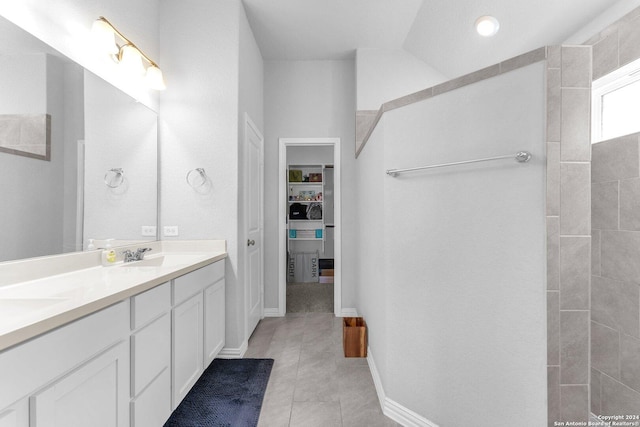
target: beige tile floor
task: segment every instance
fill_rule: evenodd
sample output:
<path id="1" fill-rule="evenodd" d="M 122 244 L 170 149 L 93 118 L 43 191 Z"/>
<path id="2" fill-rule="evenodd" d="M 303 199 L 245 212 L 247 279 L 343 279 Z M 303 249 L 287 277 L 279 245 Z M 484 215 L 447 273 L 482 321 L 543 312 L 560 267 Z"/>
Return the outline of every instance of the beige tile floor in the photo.
<path id="1" fill-rule="evenodd" d="M 281 318 L 265 318 L 258 325 L 250 340 L 245 358 L 273 358 L 275 361 L 264 399 L 259 425 L 265 427 L 335 426 L 356 427 L 397 426 L 397 424 L 382 414 L 372 378 L 366 360 L 362 358 L 344 358 L 342 351 L 342 331 L 341 320 L 330 313 L 293 313 Z"/>

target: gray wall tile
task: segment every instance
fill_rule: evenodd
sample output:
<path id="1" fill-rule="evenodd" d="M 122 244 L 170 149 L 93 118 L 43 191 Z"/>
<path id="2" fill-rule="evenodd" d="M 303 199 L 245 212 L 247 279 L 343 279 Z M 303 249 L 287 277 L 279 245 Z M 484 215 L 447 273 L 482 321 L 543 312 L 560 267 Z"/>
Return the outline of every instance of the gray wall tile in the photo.
<path id="1" fill-rule="evenodd" d="M 589 310 L 590 280 L 590 259 L 591 253 L 590 240 L 590 236 L 560 236 L 560 308 L 563 310 Z"/>
<path id="2" fill-rule="evenodd" d="M 547 365 L 560 365 L 560 319 L 559 296 L 559 292 L 552 291 L 554 292 L 547 292 Z"/>
<path id="3" fill-rule="evenodd" d="M 559 224 L 559 217 L 547 217 L 547 290 L 560 290 L 560 247 Z"/>
<path id="4" fill-rule="evenodd" d="M 637 284 L 619 282 L 611 279 L 594 276 L 592 276 L 592 308 L 591 312 L 592 320 L 620 331 L 633 337 L 640 338 L 640 328 L 639 321 L 640 315 L 639 288 Z"/>
<path id="5" fill-rule="evenodd" d="M 560 354 L 561 362 L 560 366 L 561 380 L 561 384 L 588 384 L 589 370 L 589 332 L 588 334 L 589 315 L 589 311 L 560 311 Z"/>
<path id="6" fill-rule="evenodd" d="M 602 414 L 601 410 L 600 391 L 601 386 L 600 382 L 601 373 L 595 369 L 591 369 L 591 380 L 590 384 L 591 402 L 591 412 L 595 414 Z"/>
<path id="7" fill-rule="evenodd" d="M 536 49 L 514 57 L 504 61 L 500 63 L 500 74 L 504 73 L 529 65 L 541 61 L 545 59 L 547 54 L 545 46 L 540 48 Z"/>
<path id="8" fill-rule="evenodd" d="M 425 100 L 433 96 L 433 88 L 428 88 L 384 103 L 382 106 L 383 111 L 388 111 L 418 102 Z"/>
<path id="9" fill-rule="evenodd" d="M 547 69 L 547 141 L 552 142 L 559 142 L 561 139 L 561 114 L 562 108 L 561 73 L 561 69 Z"/>
<path id="10" fill-rule="evenodd" d="M 605 375 L 601 376 L 601 403 L 602 401 L 601 413 L 608 414 L 640 415 L 640 394 L 611 378 Z"/>
<path id="11" fill-rule="evenodd" d="M 640 179 L 630 179 L 626 180 L 620 181 L 620 210 L 619 214 L 620 218 L 620 229 L 625 230 L 640 231 Z"/>
<path id="12" fill-rule="evenodd" d="M 596 229 L 619 230 L 618 217 L 618 210 L 619 206 L 618 201 L 618 194 L 619 181 L 611 181 L 606 182 L 593 183 L 591 187 L 592 194 L 591 198 L 592 208 L 591 212 L 592 218 L 592 227 Z"/>
<path id="13" fill-rule="evenodd" d="M 561 200 L 560 231 L 561 235 L 589 235 L 591 228 L 590 220 L 591 212 L 590 167 L 589 163 L 561 163 Z"/>
<path id="14" fill-rule="evenodd" d="M 620 335 L 618 331 L 595 322 L 591 322 L 591 366 L 596 369 L 616 379 L 620 379 Z"/>
<path id="15" fill-rule="evenodd" d="M 561 115 L 562 113 L 561 130 L 561 159 L 564 161 L 589 161 L 591 157 L 590 130 L 590 113 L 591 93 L 591 89 L 575 88 L 562 88 Z"/>
<path id="16" fill-rule="evenodd" d="M 355 137 L 357 143 L 362 143 L 366 136 L 368 134 L 374 123 L 378 112 L 377 110 L 361 110 L 356 112 L 356 126 Z"/>
<path id="17" fill-rule="evenodd" d="M 560 381 L 559 366 L 549 366 L 547 369 L 548 402 L 548 426 L 551 427 L 555 426 L 555 422 L 560 421 L 561 417 L 560 404 Z"/>
<path id="18" fill-rule="evenodd" d="M 595 80 L 618 68 L 618 33 L 617 31 L 601 40 L 593 46 L 593 79 Z"/>
<path id="19" fill-rule="evenodd" d="M 640 340 L 629 336 L 625 334 L 621 334 L 620 339 L 620 378 L 623 383 L 636 391 L 640 393 Z"/>
<path id="20" fill-rule="evenodd" d="M 601 252 L 602 276 L 621 281 L 632 281 L 640 283 L 640 233 L 636 232 L 602 230 L 601 239 Z"/>
<path id="21" fill-rule="evenodd" d="M 562 420 L 569 421 L 587 422 L 589 417 L 588 385 L 582 385 L 570 386 L 560 385 L 561 401 L 561 412 Z"/>
<path id="22" fill-rule="evenodd" d="M 640 58 L 640 18 L 636 18 L 620 26 L 619 31 L 619 62 L 621 66 L 626 64 L 636 59 Z"/>
<path id="23" fill-rule="evenodd" d="M 607 141 L 597 143 L 592 145 L 593 156 L 592 165 L 592 182 L 597 182 L 612 181 L 640 177 L 638 142 L 638 135 L 625 136 Z"/>
<path id="24" fill-rule="evenodd" d="M 601 275 L 601 268 L 600 253 L 601 243 L 600 245 L 601 239 L 601 230 L 592 230 L 592 236 L 591 249 L 592 253 L 591 260 L 591 268 L 592 274 L 597 276 Z"/>
<path id="25" fill-rule="evenodd" d="M 562 87 L 573 87 L 590 88 L 591 82 L 591 46 L 563 46 L 561 51 L 562 73 Z"/>
<path id="26" fill-rule="evenodd" d="M 547 46 L 547 68 L 561 68 L 561 46 Z"/>
<path id="27" fill-rule="evenodd" d="M 490 66 L 448 81 L 433 87 L 433 95 L 435 95 L 450 91 L 485 79 L 496 76 L 500 73 L 500 64 L 496 64 Z"/>
<path id="28" fill-rule="evenodd" d="M 554 216 L 558 216 L 560 213 L 560 142 L 549 142 L 547 145 L 547 177 L 546 184 L 547 188 L 546 199 L 547 205 L 546 207 L 547 215 Z"/>

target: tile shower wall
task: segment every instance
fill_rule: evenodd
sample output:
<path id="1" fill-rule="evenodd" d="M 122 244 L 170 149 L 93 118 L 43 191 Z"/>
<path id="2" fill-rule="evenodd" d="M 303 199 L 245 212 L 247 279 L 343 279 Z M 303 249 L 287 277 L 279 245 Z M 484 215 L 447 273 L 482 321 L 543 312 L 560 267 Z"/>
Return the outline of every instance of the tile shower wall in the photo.
<path id="1" fill-rule="evenodd" d="M 595 414 L 640 414 L 640 171 L 639 156 L 640 133 L 599 143 L 592 146 L 592 247 L 591 330 L 591 411 Z M 597 79 L 640 57 L 640 6 L 584 43 L 593 47 L 593 79 Z"/>
<path id="2" fill-rule="evenodd" d="M 638 7 L 618 21 L 590 39 L 584 44 L 593 46 L 593 79 L 597 79 L 636 59 L 640 58 L 640 7 Z"/>
<path id="3" fill-rule="evenodd" d="M 548 371 L 548 422 L 551 427 L 558 421 L 588 421 L 589 411 L 589 396 L 590 300 L 591 204 L 590 183 L 591 179 L 590 120 L 591 46 L 548 47 L 547 68 L 547 282 L 548 343 L 547 347 Z"/>
<path id="4" fill-rule="evenodd" d="M 640 415 L 640 133 L 594 144 L 592 148 L 592 223 L 593 227 L 591 313 L 591 411 L 596 415 L 631 414 Z"/>

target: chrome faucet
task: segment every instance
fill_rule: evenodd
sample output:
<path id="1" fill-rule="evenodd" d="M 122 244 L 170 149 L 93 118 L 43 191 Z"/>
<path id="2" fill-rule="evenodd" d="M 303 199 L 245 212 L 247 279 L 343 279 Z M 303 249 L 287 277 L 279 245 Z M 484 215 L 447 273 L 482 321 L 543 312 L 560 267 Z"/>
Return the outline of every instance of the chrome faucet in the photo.
<path id="1" fill-rule="evenodd" d="M 124 256 L 124 261 L 125 263 L 143 260 L 144 258 L 145 253 L 152 250 L 152 248 L 139 248 L 134 252 L 128 249 L 121 252 Z"/>

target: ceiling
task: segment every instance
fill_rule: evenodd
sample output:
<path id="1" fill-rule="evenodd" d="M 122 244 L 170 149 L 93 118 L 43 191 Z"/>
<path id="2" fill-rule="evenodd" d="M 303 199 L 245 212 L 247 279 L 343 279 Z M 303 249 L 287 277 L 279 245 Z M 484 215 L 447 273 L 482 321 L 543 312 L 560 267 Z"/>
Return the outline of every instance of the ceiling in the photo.
<path id="1" fill-rule="evenodd" d="M 401 47 L 424 0 L 243 0 L 249 21 L 264 59 L 299 60 L 342 59 L 353 58 L 355 49 L 360 47 L 383 48 L 397 48 Z"/>
<path id="2" fill-rule="evenodd" d="M 619 0 L 353 0 L 243 0 L 249 21 L 263 56 L 265 60 L 320 60 L 353 58 L 356 48 L 404 49 L 450 78 L 472 71 L 544 45 L 561 43 Z M 476 34 L 473 25 L 480 15 L 493 15 L 501 21 L 500 31 L 494 38 L 484 38 Z"/>

